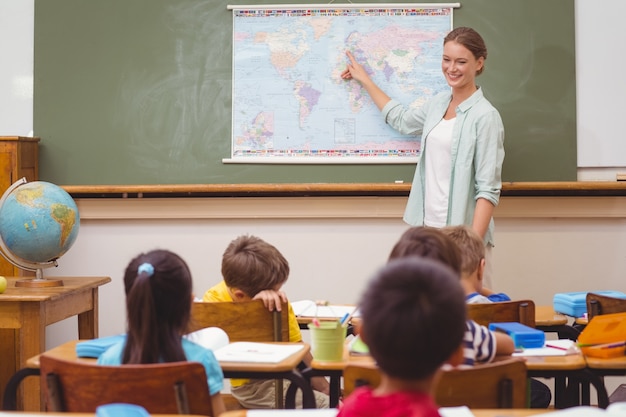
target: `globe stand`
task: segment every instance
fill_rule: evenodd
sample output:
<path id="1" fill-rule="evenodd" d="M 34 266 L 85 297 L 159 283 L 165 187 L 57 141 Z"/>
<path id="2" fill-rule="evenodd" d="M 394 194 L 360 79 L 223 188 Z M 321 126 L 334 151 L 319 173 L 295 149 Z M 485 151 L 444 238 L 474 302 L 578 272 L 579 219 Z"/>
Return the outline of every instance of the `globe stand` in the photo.
<path id="1" fill-rule="evenodd" d="M 43 277 L 43 269 L 40 268 L 35 271 L 37 277 L 30 279 L 20 279 L 15 282 L 15 287 L 34 288 L 51 287 L 64 286 L 62 279 L 47 279 Z M 56 260 L 55 265 L 56 267 Z"/>
<path id="2" fill-rule="evenodd" d="M 15 282 L 15 287 L 26 287 L 31 288 L 52 287 L 63 286 L 63 281 L 60 279 L 47 279 L 43 277 L 43 269 L 54 266 L 58 266 L 56 258 L 42 262 L 32 262 L 22 258 L 11 252 L 7 246 L 3 236 L 0 233 L 0 253 L 5 259 L 18 268 L 35 272 L 35 278 L 28 278 L 20 279 Z M 13 183 L 4 193 L 0 199 L 0 207 L 2 207 L 9 195 L 17 188 L 27 183 L 26 178 L 23 178 Z"/>

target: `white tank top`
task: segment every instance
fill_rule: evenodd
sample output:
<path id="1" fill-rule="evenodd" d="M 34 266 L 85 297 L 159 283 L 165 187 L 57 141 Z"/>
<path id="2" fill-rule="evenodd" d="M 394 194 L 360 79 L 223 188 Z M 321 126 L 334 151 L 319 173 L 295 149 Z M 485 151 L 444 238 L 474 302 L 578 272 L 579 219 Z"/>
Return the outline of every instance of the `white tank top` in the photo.
<path id="1" fill-rule="evenodd" d="M 449 197 L 450 191 L 451 169 L 451 154 L 452 134 L 456 117 L 448 120 L 442 119 L 432 130 L 427 137 L 423 162 L 425 166 L 425 212 L 424 225 L 439 228 L 447 224 Z"/>

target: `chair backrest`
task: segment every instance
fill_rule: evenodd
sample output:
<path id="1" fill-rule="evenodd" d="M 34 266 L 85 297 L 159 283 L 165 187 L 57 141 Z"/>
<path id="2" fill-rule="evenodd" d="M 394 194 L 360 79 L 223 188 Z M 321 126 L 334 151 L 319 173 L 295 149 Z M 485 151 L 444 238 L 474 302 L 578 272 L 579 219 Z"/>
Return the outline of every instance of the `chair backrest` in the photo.
<path id="1" fill-rule="evenodd" d="M 367 386 L 376 387 L 379 385 L 381 376 L 380 375 L 379 369 L 375 363 L 348 363 L 344 369 L 343 374 L 344 386 L 343 395 L 347 396 L 358 387 L 366 385 Z"/>
<path id="2" fill-rule="evenodd" d="M 468 317 L 481 325 L 487 326 L 491 323 L 498 322 L 517 322 L 535 328 L 535 303 L 531 300 L 516 300 L 512 301 L 489 303 L 478 303 L 468 304 Z"/>
<path id="3" fill-rule="evenodd" d="M 525 361 L 520 358 L 511 358 L 505 360 L 488 363 L 465 368 L 456 368 L 443 371 L 435 390 L 435 401 L 440 407 L 465 405 L 471 408 L 527 408 L 527 371 Z"/>
<path id="4" fill-rule="evenodd" d="M 266 308 L 261 300 L 255 300 L 244 302 L 193 302 L 190 323 L 188 333 L 208 327 L 218 327 L 222 329 L 228 334 L 230 342 L 242 341 L 255 342 L 289 341 L 288 306 L 285 302 L 280 312 L 276 311 L 271 312 Z"/>
<path id="5" fill-rule="evenodd" d="M 509 359 L 468 367 L 449 369 L 442 371 L 434 391 L 435 401 L 440 406 L 456 406 L 465 405 L 471 408 L 527 408 L 527 371 L 525 361 L 520 358 L 509 358 Z M 376 387 L 380 382 L 380 373 L 378 368 L 375 364 L 365 363 L 350 363 L 344 370 L 344 395 L 349 395 L 355 388 L 365 385 Z"/>
<path id="6" fill-rule="evenodd" d="M 114 403 L 131 403 L 143 406 L 150 414 L 186 414 L 213 415 L 205 367 L 197 362 L 182 362 L 136 365 L 104 366 L 85 362 L 67 361 L 43 355 L 40 358 L 41 384 L 48 411 L 63 412 L 93 413 L 99 405 Z"/>
<path id="7" fill-rule="evenodd" d="M 188 333 L 208 327 L 219 327 L 227 333 L 230 342 L 244 341 L 253 342 L 289 342 L 288 303 L 283 303 L 280 313 L 275 310 L 271 312 L 266 308 L 261 300 L 253 300 L 242 302 L 194 302 L 192 306 L 191 317 Z M 284 408 L 283 393 L 283 380 L 275 380 L 275 402 L 276 408 Z M 229 404 L 233 402 L 228 400 L 228 396 L 222 395 Z M 242 408 L 239 403 L 238 407 L 229 406 L 229 408 Z"/>
<path id="8" fill-rule="evenodd" d="M 586 296 L 586 301 L 588 317 L 589 320 L 597 315 L 626 312 L 626 299 L 597 294 L 589 292 Z"/>

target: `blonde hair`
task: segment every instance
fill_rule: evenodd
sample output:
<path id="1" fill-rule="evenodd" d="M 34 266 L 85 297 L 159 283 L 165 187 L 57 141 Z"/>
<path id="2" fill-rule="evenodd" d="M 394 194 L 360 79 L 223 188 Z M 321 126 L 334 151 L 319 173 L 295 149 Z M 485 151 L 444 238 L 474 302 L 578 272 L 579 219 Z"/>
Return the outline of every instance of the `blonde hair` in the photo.
<path id="1" fill-rule="evenodd" d="M 471 274 L 479 267 L 480 263 L 485 257 L 485 248 L 483 240 L 480 237 L 473 229 L 465 225 L 459 225 L 455 226 L 447 226 L 441 229 L 442 231 L 454 241 L 459 248 L 461 253 L 461 271 L 465 274 Z"/>

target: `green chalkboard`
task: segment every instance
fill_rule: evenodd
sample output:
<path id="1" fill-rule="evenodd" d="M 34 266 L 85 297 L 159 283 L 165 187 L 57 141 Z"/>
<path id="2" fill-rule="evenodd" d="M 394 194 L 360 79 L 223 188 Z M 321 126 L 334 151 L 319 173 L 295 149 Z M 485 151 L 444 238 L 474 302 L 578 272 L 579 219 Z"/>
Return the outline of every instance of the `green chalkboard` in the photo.
<path id="1" fill-rule="evenodd" d="M 309 165 L 223 164 L 221 159 L 230 157 L 231 107 L 232 12 L 227 9 L 227 4 L 251 4 L 245 1 L 205 0 L 35 0 L 34 90 L 34 134 L 40 137 L 40 179 L 64 185 L 105 184 L 187 184 L 328 182 L 355 183 L 410 181 L 414 171 L 413 165 Z M 503 181 L 555 181 L 576 180 L 576 140 L 574 0 L 466 0 L 454 13 L 454 26 L 473 26 L 484 36 L 489 50 L 485 73 L 477 79 L 487 96 L 501 112 L 506 131 Z"/>

